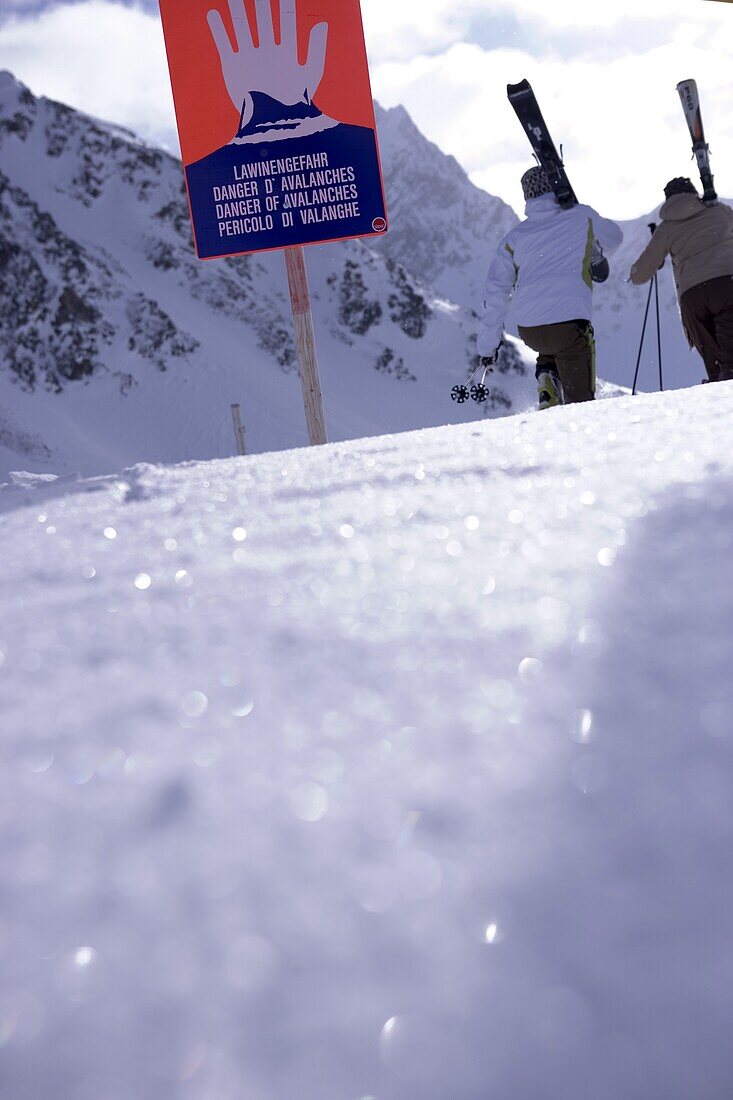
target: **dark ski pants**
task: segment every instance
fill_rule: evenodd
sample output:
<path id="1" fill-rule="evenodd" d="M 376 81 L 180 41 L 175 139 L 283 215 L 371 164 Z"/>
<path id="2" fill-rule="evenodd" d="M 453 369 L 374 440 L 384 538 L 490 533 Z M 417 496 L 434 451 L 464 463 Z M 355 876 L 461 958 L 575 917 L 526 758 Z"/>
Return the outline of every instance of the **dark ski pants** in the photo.
<path id="1" fill-rule="evenodd" d="M 698 350 L 704 361 L 709 381 L 720 381 L 733 379 L 733 276 L 723 276 L 699 284 L 685 291 L 680 300 L 682 322 L 691 344 Z"/>
<path id="2" fill-rule="evenodd" d="M 566 404 L 594 400 L 596 384 L 594 329 L 589 321 L 580 319 L 571 321 L 532 327 L 518 326 L 518 333 L 523 342 L 538 353 L 536 374 L 549 370 L 558 375 L 563 388 Z"/>

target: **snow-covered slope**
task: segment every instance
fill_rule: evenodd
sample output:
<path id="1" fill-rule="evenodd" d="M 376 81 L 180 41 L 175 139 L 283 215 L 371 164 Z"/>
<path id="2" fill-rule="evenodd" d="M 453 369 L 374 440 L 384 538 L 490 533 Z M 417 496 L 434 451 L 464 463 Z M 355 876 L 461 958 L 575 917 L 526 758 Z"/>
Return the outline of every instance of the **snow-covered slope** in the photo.
<path id="1" fill-rule="evenodd" d="M 241 402 L 251 451 L 273 450 L 306 442 L 306 436 L 282 258 L 279 254 L 202 264 L 194 258 L 180 166 L 172 156 L 138 142 L 132 135 L 32 94 L 7 73 L 0 75 L 0 452 L 1 467 L 98 472 L 139 460 L 170 460 L 231 454 L 233 445 L 229 403 Z M 446 301 L 443 248 L 407 248 L 419 215 L 439 246 L 445 226 L 445 195 L 439 190 L 430 198 L 426 179 L 449 179 L 466 228 L 476 216 L 492 248 L 507 218 L 507 207 L 473 187 L 455 163 L 447 160 L 396 112 L 381 113 L 384 158 L 390 194 L 394 193 L 405 247 L 397 239 L 383 253 L 360 241 L 308 250 L 328 431 L 336 439 L 474 418 L 528 406 L 534 386 L 517 353 L 507 356 L 491 408 L 457 407 L 449 399 L 450 386 L 464 377 L 475 346 L 476 315 L 461 302 Z M 414 255 L 426 272 L 405 264 Z M 419 190 L 420 170 L 432 165 Z M 415 188 L 413 207 L 406 197 Z"/>
<path id="2" fill-rule="evenodd" d="M 63 1100 L 556 1100 L 723 1099 L 733 1079 L 732 812 L 733 610 L 733 383 L 327 447 L 174 467 L 138 466 L 109 478 L 22 483 L 0 491 L 0 715 L 3 933 L 0 939 L 0 1068 L 3 1096 Z"/>

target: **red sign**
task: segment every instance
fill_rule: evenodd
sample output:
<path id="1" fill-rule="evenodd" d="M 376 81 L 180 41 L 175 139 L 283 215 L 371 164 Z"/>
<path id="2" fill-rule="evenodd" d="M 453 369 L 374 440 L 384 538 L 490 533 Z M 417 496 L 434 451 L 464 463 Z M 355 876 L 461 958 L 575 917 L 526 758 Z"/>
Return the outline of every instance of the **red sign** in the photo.
<path id="1" fill-rule="evenodd" d="M 197 252 L 201 259 L 385 233 L 387 222 L 359 0 L 160 0 L 177 120 Z"/>

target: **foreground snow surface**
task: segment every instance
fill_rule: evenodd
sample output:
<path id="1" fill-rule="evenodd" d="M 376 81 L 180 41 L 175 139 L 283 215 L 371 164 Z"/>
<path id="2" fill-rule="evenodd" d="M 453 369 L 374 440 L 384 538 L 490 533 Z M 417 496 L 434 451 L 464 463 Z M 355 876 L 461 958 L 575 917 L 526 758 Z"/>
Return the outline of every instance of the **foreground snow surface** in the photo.
<path id="1" fill-rule="evenodd" d="M 14 1100 L 516 1100 L 721 1099 L 733 1088 L 733 875 L 733 677 L 733 383 L 323 448 L 174 467 L 136 467 L 115 478 L 42 482 L 20 478 L 0 492 L 2 931 L 0 938 L 0 1093 Z"/>

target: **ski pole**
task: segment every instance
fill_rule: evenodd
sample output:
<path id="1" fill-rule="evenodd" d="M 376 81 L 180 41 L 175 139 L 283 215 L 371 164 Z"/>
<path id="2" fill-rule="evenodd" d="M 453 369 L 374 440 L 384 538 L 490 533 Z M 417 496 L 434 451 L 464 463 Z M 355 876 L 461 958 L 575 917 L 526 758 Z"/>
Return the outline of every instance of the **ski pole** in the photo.
<path id="1" fill-rule="evenodd" d="M 658 352 L 659 374 L 659 383 L 660 393 L 664 390 L 663 382 L 662 359 L 661 333 L 660 320 L 659 292 L 658 287 L 658 277 L 655 272 L 654 279 L 656 314 L 657 338 Z"/>
<path id="2" fill-rule="evenodd" d="M 641 359 L 645 335 L 654 282 L 650 284 L 643 324 L 639 349 L 633 383 L 632 395 L 636 395 L 636 389 Z"/>
<path id="3" fill-rule="evenodd" d="M 658 279 L 656 272 L 653 279 L 650 283 L 639 349 L 633 383 L 632 392 L 632 396 L 636 394 L 636 389 L 642 353 L 651 301 L 652 291 L 656 289 L 656 310 L 658 345 L 660 380 L 660 390 L 662 386 L 661 343 L 660 321 L 659 312 Z M 656 222 L 648 223 L 648 227 L 652 236 L 657 228 Z"/>

